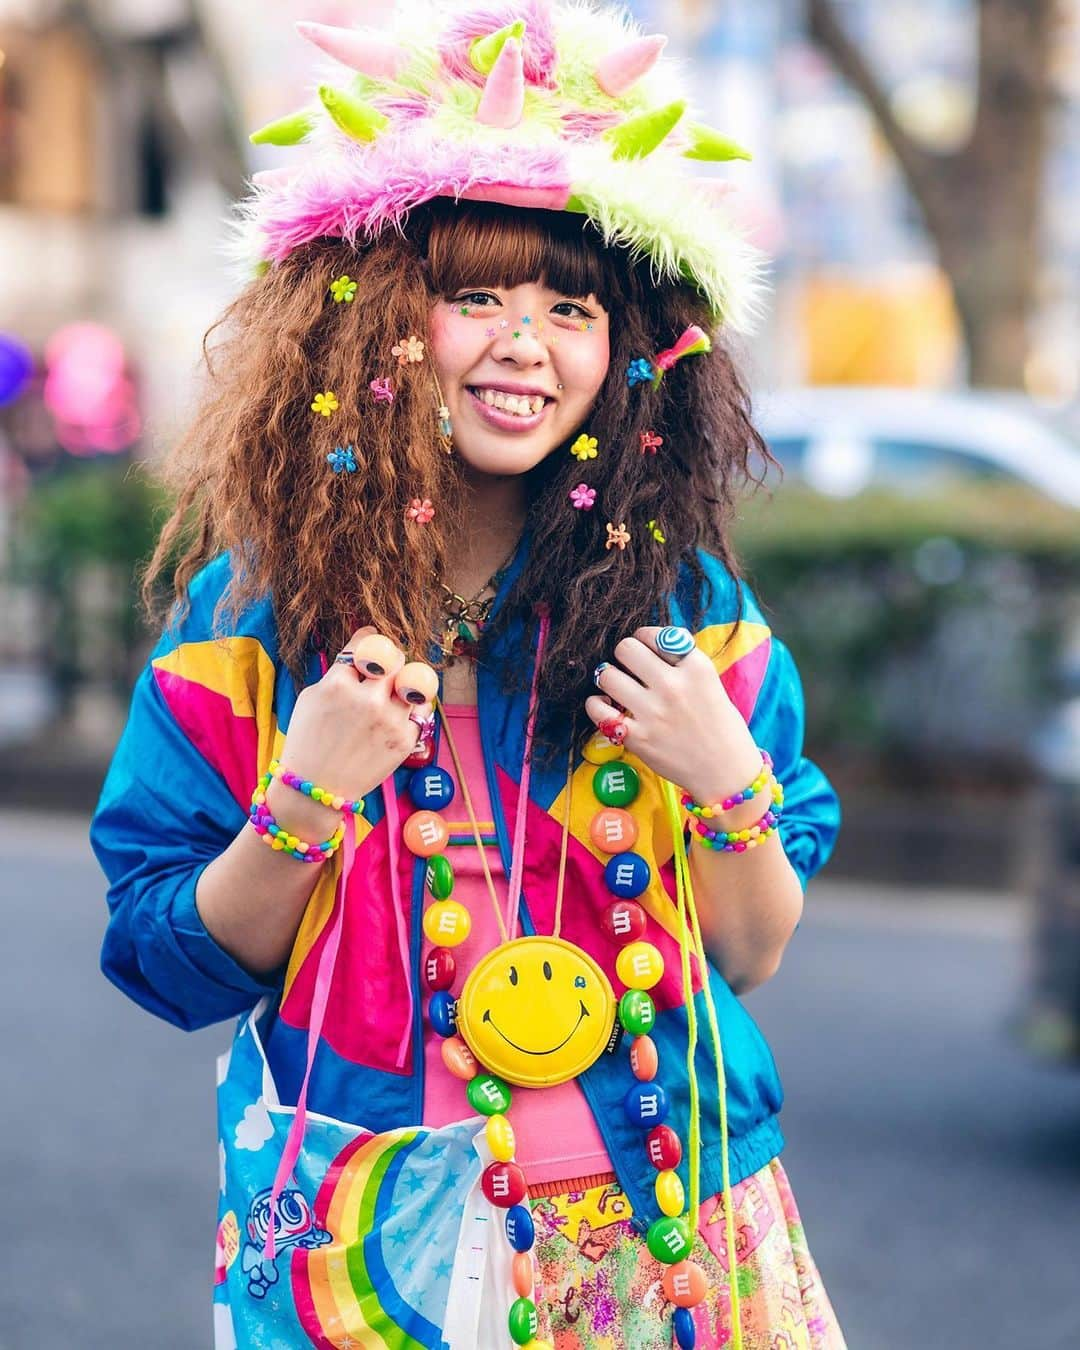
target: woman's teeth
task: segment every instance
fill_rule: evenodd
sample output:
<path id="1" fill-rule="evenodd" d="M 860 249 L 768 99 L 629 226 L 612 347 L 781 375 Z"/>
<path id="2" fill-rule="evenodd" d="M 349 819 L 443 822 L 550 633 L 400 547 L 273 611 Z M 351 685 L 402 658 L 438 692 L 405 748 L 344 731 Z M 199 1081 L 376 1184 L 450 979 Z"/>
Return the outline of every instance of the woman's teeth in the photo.
<path id="1" fill-rule="evenodd" d="M 473 390 L 477 397 L 488 406 L 525 417 L 533 416 L 542 411 L 545 404 L 545 396 L 518 396 L 489 389 Z"/>

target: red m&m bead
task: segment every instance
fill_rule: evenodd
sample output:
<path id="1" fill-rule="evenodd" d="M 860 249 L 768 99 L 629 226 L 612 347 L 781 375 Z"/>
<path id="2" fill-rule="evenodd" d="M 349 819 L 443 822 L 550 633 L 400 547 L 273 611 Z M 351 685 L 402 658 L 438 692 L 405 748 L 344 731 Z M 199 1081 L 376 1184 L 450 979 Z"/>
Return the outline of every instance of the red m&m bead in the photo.
<path id="1" fill-rule="evenodd" d="M 646 1150 L 650 1162 L 658 1171 L 671 1170 L 677 1167 L 682 1157 L 682 1144 L 675 1130 L 665 1124 L 660 1124 L 650 1131 L 646 1140 Z"/>
<path id="2" fill-rule="evenodd" d="M 524 1170 L 514 1162 L 493 1162 L 484 1169 L 481 1178 L 482 1190 L 489 1202 L 501 1208 L 509 1208 L 520 1203 L 528 1193 Z"/>
<path id="3" fill-rule="evenodd" d="M 456 964 L 452 953 L 447 947 L 433 947 L 426 955 L 423 966 L 424 978 L 428 989 L 432 991 L 440 991 L 449 989 L 453 983 L 456 971 Z"/>
<path id="4" fill-rule="evenodd" d="M 605 934 L 610 940 L 619 944 L 626 944 L 642 939 L 646 931 L 647 921 L 645 911 L 639 904 L 629 900 L 619 900 L 608 906 L 601 915 L 601 926 Z"/>

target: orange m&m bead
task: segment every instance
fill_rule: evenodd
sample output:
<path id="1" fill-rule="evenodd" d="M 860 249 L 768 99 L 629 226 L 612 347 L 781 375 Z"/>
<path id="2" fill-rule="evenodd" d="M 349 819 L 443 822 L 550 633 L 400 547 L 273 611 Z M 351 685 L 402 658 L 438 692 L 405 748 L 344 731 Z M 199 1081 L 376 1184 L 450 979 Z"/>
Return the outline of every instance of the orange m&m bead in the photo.
<path id="1" fill-rule="evenodd" d="M 512 1262 L 512 1280 L 514 1289 L 518 1296 L 525 1298 L 531 1297 L 534 1283 L 532 1258 L 530 1252 L 519 1252 L 514 1255 Z"/>
<path id="2" fill-rule="evenodd" d="M 665 1269 L 662 1281 L 663 1290 L 669 1301 L 680 1307 L 693 1307 L 702 1302 L 706 1295 L 708 1287 L 706 1277 L 700 1266 L 695 1261 L 685 1260 L 670 1265 Z"/>
<path id="3" fill-rule="evenodd" d="M 410 815 L 403 828 L 403 838 L 406 846 L 413 855 L 426 858 L 443 851 L 449 838 L 449 831 L 445 821 L 438 813 L 428 810 L 419 810 Z"/>
<path id="4" fill-rule="evenodd" d="M 479 1071 L 478 1063 L 467 1045 L 460 1036 L 454 1035 L 441 1041 L 440 1050 L 444 1064 L 452 1075 L 466 1082 L 471 1080 Z"/>
<path id="5" fill-rule="evenodd" d="M 655 1044 L 649 1036 L 644 1034 L 636 1037 L 632 1043 L 630 1050 L 630 1063 L 632 1071 L 637 1079 L 641 1081 L 651 1081 L 655 1078 L 658 1068 L 658 1054 Z"/>
<path id="6" fill-rule="evenodd" d="M 616 807 L 605 807 L 594 815 L 590 824 L 590 837 L 594 846 L 601 851 L 613 854 L 631 850 L 638 839 L 638 826 L 632 815 L 626 810 Z"/>

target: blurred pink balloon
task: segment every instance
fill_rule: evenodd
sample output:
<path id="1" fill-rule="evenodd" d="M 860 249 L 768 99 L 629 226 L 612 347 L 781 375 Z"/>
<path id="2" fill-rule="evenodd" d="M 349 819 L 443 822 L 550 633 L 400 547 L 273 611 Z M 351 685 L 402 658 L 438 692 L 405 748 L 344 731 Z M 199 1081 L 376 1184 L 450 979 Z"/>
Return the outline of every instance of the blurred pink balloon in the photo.
<path id="1" fill-rule="evenodd" d="M 56 423 L 56 435 L 62 446 L 73 454 L 114 453 L 125 449 L 137 439 L 141 426 L 134 384 L 125 372 L 126 359 L 123 344 L 111 330 L 92 322 L 78 322 L 63 326 L 45 345 L 46 374 L 43 398 Z"/>

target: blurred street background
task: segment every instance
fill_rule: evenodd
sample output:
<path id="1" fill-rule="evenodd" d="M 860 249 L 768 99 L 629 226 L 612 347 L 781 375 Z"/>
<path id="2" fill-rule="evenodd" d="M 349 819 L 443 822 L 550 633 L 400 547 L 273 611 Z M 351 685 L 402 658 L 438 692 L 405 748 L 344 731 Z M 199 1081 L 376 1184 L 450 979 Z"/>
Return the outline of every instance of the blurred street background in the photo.
<path id="1" fill-rule="evenodd" d="M 772 262 L 773 297 L 760 333 L 744 347 L 760 425 L 784 471 L 742 506 L 735 543 L 774 628 L 792 646 L 807 689 L 807 748 L 840 789 L 845 828 L 778 977 L 747 1000 L 773 1045 L 787 1092 L 785 1157 L 815 1255 L 853 1350 L 1074 1350 L 1080 1343 L 1075 1253 L 1080 1194 L 1080 0 L 642 0 L 630 8 L 693 64 L 703 118 L 754 151 L 754 162 L 713 167 L 735 185 L 728 201 Z M 0 1348 L 208 1347 L 214 1192 L 213 1061 L 227 1028 L 185 1037 L 126 1004 L 97 973 L 105 888 L 85 842 L 85 825 L 152 636 L 139 620 L 135 577 L 166 504 L 148 469 L 174 442 L 197 398 L 201 339 L 241 283 L 225 261 L 228 209 L 252 171 L 287 163 L 290 152 L 248 145 L 247 132 L 302 103 L 311 62 L 292 22 L 377 23 L 387 4 L 345 0 L 0 0 L 0 753 L 0 887 L 11 952 L 0 1012 L 9 1032 L 8 1091 L 0 1095 L 0 1153 L 15 1223 L 0 1270 Z"/>

